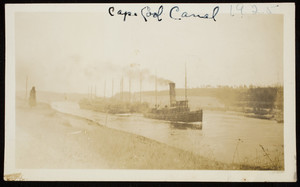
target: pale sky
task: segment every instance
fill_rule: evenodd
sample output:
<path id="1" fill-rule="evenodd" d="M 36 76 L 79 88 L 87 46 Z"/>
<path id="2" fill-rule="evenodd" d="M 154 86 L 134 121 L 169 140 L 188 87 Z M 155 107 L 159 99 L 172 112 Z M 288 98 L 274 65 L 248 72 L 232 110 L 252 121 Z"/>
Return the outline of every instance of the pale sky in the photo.
<path id="1" fill-rule="evenodd" d="M 142 71 L 144 77 L 143 90 L 153 90 L 155 84 L 152 78 L 155 73 L 162 79 L 170 80 L 176 83 L 176 87 L 184 88 L 184 67 L 186 62 L 187 66 L 189 88 L 198 87 L 205 85 L 262 85 L 283 84 L 283 17 L 279 15 L 257 15 L 238 17 L 233 17 L 229 15 L 218 15 L 217 21 L 198 19 L 177 22 L 166 20 L 160 21 L 144 22 L 139 19 L 127 19 L 127 23 L 120 19 L 112 19 L 108 14 L 100 13 L 35 13 L 16 13 L 15 22 L 16 58 L 16 90 L 25 90 L 26 75 L 29 80 L 29 87 L 35 85 L 38 90 L 61 92 L 75 92 L 86 93 L 89 86 L 96 86 L 98 95 L 103 94 L 103 86 L 106 79 L 106 89 L 110 91 L 113 78 L 115 92 L 119 91 L 120 80 L 123 74 L 124 80 L 124 90 L 128 90 L 128 75 L 131 75 L 132 91 L 139 91 L 139 77 L 138 72 Z M 168 89 L 167 85 L 159 85 L 159 89 Z"/>

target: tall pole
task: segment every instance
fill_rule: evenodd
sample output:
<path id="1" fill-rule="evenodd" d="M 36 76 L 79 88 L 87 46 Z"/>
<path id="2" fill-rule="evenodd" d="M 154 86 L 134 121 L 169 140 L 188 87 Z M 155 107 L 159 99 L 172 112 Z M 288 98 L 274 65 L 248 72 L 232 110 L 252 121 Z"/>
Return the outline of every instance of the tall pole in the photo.
<path id="1" fill-rule="evenodd" d="M 95 84 L 95 91 L 94 95 L 95 93 L 95 99 L 97 94 L 96 92 L 97 88 Z"/>
<path id="2" fill-rule="evenodd" d="M 114 91 L 114 80 L 112 78 L 112 92 L 111 97 L 113 97 Z"/>
<path id="3" fill-rule="evenodd" d="M 27 91 L 28 87 L 28 76 L 26 76 L 26 88 L 25 99 L 27 99 L 27 95 L 28 89 Z"/>
<path id="4" fill-rule="evenodd" d="M 122 76 L 122 92 L 121 97 L 122 95 L 122 100 L 123 102 L 124 92 L 124 78 Z"/>
<path id="5" fill-rule="evenodd" d="M 187 102 L 187 76 L 186 63 L 185 64 L 185 99 Z"/>
<path id="6" fill-rule="evenodd" d="M 120 80 L 120 100 L 122 100 L 122 94 L 121 96 L 122 90 L 122 77 Z"/>
<path id="7" fill-rule="evenodd" d="M 122 75 L 121 84 L 121 88 L 120 86 L 121 90 L 121 101 L 123 101 L 123 77 Z"/>
<path id="8" fill-rule="evenodd" d="M 91 85 L 91 99 L 93 99 L 93 85 Z"/>
<path id="9" fill-rule="evenodd" d="M 142 73 L 140 71 L 140 104 L 141 102 L 142 98 L 141 100 L 142 96 Z"/>
<path id="10" fill-rule="evenodd" d="M 157 109 L 157 73 L 155 70 L 155 98 L 156 96 L 155 100 L 156 98 L 155 102 L 155 106 Z"/>
<path id="11" fill-rule="evenodd" d="M 129 102 L 131 102 L 131 78 L 129 76 Z"/>
<path id="12" fill-rule="evenodd" d="M 92 99 L 92 86 L 90 86 L 90 92 L 89 90 L 90 99 Z"/>
<path id="13" fill-rule="evenodd" d="M 104 98 L 106 98 L 106 79 L 104 82 Z"/>

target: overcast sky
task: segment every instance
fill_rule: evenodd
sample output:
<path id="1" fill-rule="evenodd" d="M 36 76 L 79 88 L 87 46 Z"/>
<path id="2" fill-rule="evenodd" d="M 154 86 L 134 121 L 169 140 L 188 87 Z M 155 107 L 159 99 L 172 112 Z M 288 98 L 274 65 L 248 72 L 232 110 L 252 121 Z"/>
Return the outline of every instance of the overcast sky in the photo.
<path id="1" fill-rule="evenodd" d="M 187 21 L 160 21 L 144 22 L 139 19 L 129 19 L 125 22 L 103 13 L 35 13 L 17 13 L 15 19 L 16 59 L 16 82 L 17 90 L 25 90 L 26 75 L 29 80 L 29 87 L 35 85 L 37 89 L 58 92 L 77 92 L 86 93 L 89 86 L 97 86 L 97 93 L 102 94 L 105 80 L 107 89 L 111 89 L 112 79 L 114 82 L 115 92 L 119 90 L 120 80 L 124 76 L 124 90 L 128 90 L 129 76 L 131 77 L 132 91 L 139 91 L 139 72 L 143 73 L 143 90 L 153 90 L 155 84 L 152 76 L 156 73 L 160 81 L 167 80 L 175 82 L 177 87 L 184 87 L 184 67 L 186 62 L 188 75 L 188 88 L 199 87 L 203 85 L 262 85 L 283 84 L 283 17 L 279 15 L 262 15 L 235 17 L 228 15 L 218 15 L 217 21 L 198 19 L 191 19 Z M 165 84 L 159 84 L 159 89 L 169 89 Z"/>

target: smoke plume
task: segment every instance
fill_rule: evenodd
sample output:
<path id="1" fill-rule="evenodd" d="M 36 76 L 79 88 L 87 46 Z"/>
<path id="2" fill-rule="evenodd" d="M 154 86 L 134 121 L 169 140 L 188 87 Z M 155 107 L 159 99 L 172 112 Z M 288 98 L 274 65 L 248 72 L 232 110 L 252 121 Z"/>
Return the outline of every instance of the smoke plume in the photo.
<path id="1" fill-rule="evenodd" d="M 142 68 L 141 69 L 139 64 L 130 64 L 130 66 L 126 67 L 123 68 L 123 71 L 124 75 L 128 77 L 133 80 L 138 80 L 142 79 L 143 81 L 145 80 L 150 82 L 154 82 L 157 81 L 157 84 L 163 86 L 167 85 L 173 81 L 160 77 L 157 76 L 153 74 L 152 75 L 149 69 Z"/>

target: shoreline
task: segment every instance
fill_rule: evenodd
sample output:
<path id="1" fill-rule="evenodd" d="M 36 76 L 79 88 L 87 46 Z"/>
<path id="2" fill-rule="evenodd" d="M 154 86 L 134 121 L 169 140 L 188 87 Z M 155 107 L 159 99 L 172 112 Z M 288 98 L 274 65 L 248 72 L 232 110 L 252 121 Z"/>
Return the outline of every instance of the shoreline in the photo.
<path id="1" fill-rule="evenodd" d="M 59 112 L 51 108 L 50 104 L 46 103 L 38 103 L 36 107 L 30 108 L 25 100 L 16 99 L 16 166 L 22 168 L 35 168 L 84 169 L 179 169 L 230 170 L 273 169 L 259 166 L 253 166 L 237 164 L 229 164 L 220 162 L 203 157 L 194 153 L 170 146 L 160 142 L 135 134 L 107 127 L 93 120 L 70 114 Z"/>
<path id="2" fill-rule="evenodd" d="M 16 100 L 16 168 L 50 168 L 55 168 L 88 169 L 92 168 L 107 169 L 224 169 L 231 168 L 229 165 L 207 159 L 198 155 L 172 147 L 162 143 L 137 135 L 106 127 L 96 122 L 73 115 L 61 113 L 54 110 L 46 103 L 38 103 L 36 107 L 32 108 L 23 105 L 21 100 Z"/>

